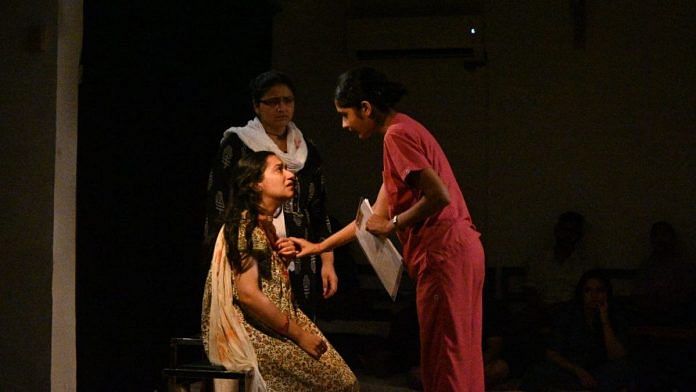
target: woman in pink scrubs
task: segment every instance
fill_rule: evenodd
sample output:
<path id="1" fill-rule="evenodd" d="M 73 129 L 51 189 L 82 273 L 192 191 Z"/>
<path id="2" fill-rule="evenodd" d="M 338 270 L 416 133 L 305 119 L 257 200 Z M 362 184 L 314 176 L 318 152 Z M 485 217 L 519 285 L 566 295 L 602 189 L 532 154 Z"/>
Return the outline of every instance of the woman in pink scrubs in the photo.
<path id="1" fill-rule="evenodd" d="M 484 277 L 484 252 L 477 232 L 449 163 L 439 144 L 425 127 L 410 117 L 395 110 L 394 106 L 406 92 L 402 85 L 388 80 L 385 75 L 371 68 L 358 68 L 340 75 L 335 94 L 335 106 L 342 119 L 342 127 L 364 139 L 376 133 L 383 137 L 383 183 L 373 208 L 374 214 L 367 223 L 368 230 L 376 235 L 385 236 L 395 233 L 403 244 L 404 263 L 409 275 L 416 283 L 417 306 L 420 332 L 422 381 L 425 391 L 484 391 L 483 365 L 481 348 L 482 292 Z M 302 248 L 298 256 L 322 253 L 355 239 L 356 226 L 354 221 L 318 245 L 298 238 L 292 239 Z"/>

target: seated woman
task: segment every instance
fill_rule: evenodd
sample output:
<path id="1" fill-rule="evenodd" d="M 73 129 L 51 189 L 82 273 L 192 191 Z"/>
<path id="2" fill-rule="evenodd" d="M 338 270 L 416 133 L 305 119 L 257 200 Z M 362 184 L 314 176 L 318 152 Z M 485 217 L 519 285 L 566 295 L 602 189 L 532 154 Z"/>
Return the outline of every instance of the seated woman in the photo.
<path id="1" fill-rule="evenodd" d="M 294 176 L 277 156 L 269 151 L 252 152 L 240 160 L 234 182 L 234 201 L 227 213 L 225 224 L 218 235 L 204 295 L 202 321 L 203 339 L 210 361 L 236 371 L 251 371 L 247 379 L 248 391 L 353 391 L 359 388 L 356 378 L 344 361 L 317 328 L 297 306 L 293 298 L 286 264 L 295 257 L 295 247 L 289 240 L 277 238 L 273 224 L 273 216 L 285 201 L 293 197 L 295 180 Z M 216 380 L 216 390 L 233 388 L 229 381 Z"/>
<path id="2" fill-rule="evenodd" d="M 522 388 L 532 390 L 556 389 L 567 390 L 591 390 L 612 391 L 630 388 L 634 383 L 634 373 L 626 358 L 624 326 L 612 305 L 612 286 L 601 270 L 594 269 L 586 272 L 580 279 L 576 287 L 575 298 L 559 314 L 552 329 L 551 340 L 546 351 L 547 362 L 533 368 L 525 377 Z"/>

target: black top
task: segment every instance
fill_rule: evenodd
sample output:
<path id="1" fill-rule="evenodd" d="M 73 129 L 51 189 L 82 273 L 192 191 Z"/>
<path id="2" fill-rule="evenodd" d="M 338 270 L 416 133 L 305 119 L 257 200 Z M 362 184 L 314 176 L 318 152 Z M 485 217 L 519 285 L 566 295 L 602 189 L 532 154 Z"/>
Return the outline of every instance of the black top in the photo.
<path id="1" fill-rule="evenodd" d="M 287 236 L 301 237 L 313 242 L 319 242 L 329 236 L 332 232 L 325 206 L 326 197 L 324 177 L 321 166 L 322 162 L 317 149 L 312 143 L 305 139 L 308 149 L 308 154 L 303 169 L 296 173 L 296 185 L 294 197 L 283 204 L 283 209 Z M 225 209 L 230 198 L 231 179 L 236 165 L 240 158 L 253 151 L 234 133 L 229 133 L 222 141 L 212 166 L 208 181 L 208 195 L 204 239 L 208 254 L 212 254 L 212 250 L 219 231 L 223 224 Z M 322 293 L 322 285 L 319 273 L 321 268 L 320 257 L 313 255 L 294 261 L 290 275 L 295 299 L 302 310 L 311 318 L 315 319 L 316 305 Z"/>

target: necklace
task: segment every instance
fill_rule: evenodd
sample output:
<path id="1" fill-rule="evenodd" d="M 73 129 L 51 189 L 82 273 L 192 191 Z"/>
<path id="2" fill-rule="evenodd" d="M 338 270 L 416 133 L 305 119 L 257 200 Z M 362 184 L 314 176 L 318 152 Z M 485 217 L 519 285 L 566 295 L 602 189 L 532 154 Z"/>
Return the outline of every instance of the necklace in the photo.
<path id="1" fill-rule="evenodd" d="M 259 213 L 258 219 L 261 221 L 269 221 L 267 222 L 273 221 L 274 217 L 272 215 L 260 214 Z"/>
<path id="2" fill-rule="evenodd" d="M 276 218 L 279 217 L 282 212 L 282 205 L 281 205 L 273 211 L 273 214 L 268 214 L 261 212 L 259 213 L 258 218 L 260 220 L 268 221 L 272 221 Z"/>

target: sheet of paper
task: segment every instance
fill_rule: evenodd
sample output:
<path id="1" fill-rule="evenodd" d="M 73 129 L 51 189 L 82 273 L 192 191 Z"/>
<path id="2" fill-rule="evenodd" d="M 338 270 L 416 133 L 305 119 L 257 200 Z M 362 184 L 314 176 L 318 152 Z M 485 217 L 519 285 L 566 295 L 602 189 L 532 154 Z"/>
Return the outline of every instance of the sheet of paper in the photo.
<path id="1" fill-rule="evenodd" d="M 402 257 L 389 239 L 376 236 L 368 232 L 365 227 L 367 221 L 373 212 L 370 204 L 367 199 L 363 199 L 359 204 L 358 211 L 356 216 L 357 230 L 356 236 L 359 243 L 368 260 L 374 269 L 377 275 L 393 301 L 395 301 L 399 286 L 403 269 Z"/>

